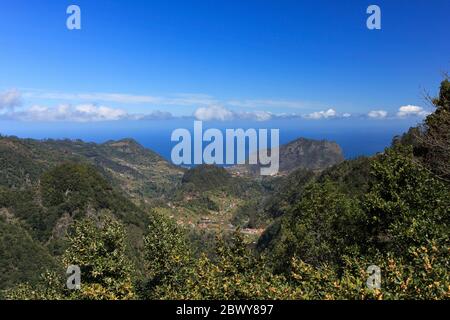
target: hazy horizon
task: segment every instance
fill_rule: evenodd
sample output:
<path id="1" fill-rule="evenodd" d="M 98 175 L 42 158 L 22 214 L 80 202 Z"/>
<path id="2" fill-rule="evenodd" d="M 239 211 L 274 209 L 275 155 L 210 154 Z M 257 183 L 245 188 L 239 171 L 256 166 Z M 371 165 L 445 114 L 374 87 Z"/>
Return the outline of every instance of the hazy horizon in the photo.
<path id="1" fill-rule="evenodd" d="M 118 140 L 128 138 L 133 138 L 145 147 L 158 153 L 170 161 L 170 153 L 175 143 L 170 141 L 171 132 L 177 128 L 185 128 L 192 131 L 193 119 L 185 119 L 183 120 L 170 120 L 158 121 L 154 120 L 140 121 L 116 121 L 112 126 L 110 122 L 95 123 L 55 123 L 51 125 L 40 123 L 29 123 L 25 125 L 19 125 L 15 123 L 0 121 L 0 134 L 14 136 L 21 138 L 44 139 L 80 139 L 86 142 L 102 143 L 111 140 Z M 387 123 L 383 121 L 362 119 L 357 123 L 350 119 L 326 120 L 312 122 L 306 120 L 298 121 L 294 120 L 282 121 L 282 127 L 280 131 L 280 144 L 284 144 L 299 138 L 305 138 L 317 140 L 327 140 L 336 142 L 342 147 L 346 160 L 360 156 L 369 156 L 382 151 L 391 144 L 393 138 L 404 133 L 411 127 L 417 125 L 418 119 L 406 119 L 402 121 L 391 121 Z M 228 128 L 279 128 L 281 119 L 257 123 L 248 121 L 232 122 L 226 122 L 216 121 L 204 123 L 205 128 L 217 128 L 221 130 Z"/>

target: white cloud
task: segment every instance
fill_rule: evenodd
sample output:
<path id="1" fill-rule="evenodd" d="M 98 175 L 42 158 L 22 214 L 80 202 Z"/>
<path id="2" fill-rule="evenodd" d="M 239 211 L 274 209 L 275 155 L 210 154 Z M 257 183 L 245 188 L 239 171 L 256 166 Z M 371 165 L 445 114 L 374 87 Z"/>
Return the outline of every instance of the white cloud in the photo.
<path id="1" fill-rule="evenodd" d="M 194 112 L 194 116 L 197 120 L 204 121 L 213 121 L 211 120 L 225 121 L 241 119 L 242 120 L 263 121 L 267 121 L 273 118 L 273 114 L 265 111 L 241 112 L 232 111 L 222 106 L 213 105 L 215 106 L 203 107 L 199 108 Z"/>
<path id="2" fill-rule="evenodd" d="M 368 117 L 373 118 L 382 119 L 387 117 L 388 113 L 387 111 L 381 110 L 373 110 L 368 113 Z"/>
<path id="3" fill-rule="evenodd" d="M 194 117 L 198 120 L 205 121 L 217 120 L 221 121 L 240 120 L 260 121 L 261 122 L 273 119 L 291 119 L 300 118 L 316 120 L 319 119 L 328 119 L 340 117 L 343 118 L 348 118 L 353 115 L 349 113 L 340 114 L 333 109 L 329 109 L 325 111 L 319 111 L 304 115 L 297 113 L 273 113 L 265 111 L 257 111 L 245 112 L 233 111 L 221 106 L 214 105 L 214 106 L 198 108 L 194 113 Z"/>
<path id="4" fill-rule="evenodd" d="M 62 104 L 55 107 L 48 107 L 39 105 L 35 105 L 25 110 L 9 112 L 2 115 L 2 119 L 7 119 L 25 121 L 32 122 L 30 121 L 53 122 L 57 121 L 78 122 L 97 122 L 106 121 L 129 120 L 165 120 L 173 118 L 172 113 L 157 110 L 150 113 L 142 114 L 128 114 L 125 110 L 103 106 L 98 106 L 94 104 L 84 104 L 73 106 L 66 104 Z"/>
<path id="5" fill-rule="evenodd" d="M 22 101 L 21 93 L 17 90 L 12 90 L 1 93 L 0 94 L 0 110 L 6 109 L 10 109 L 11 110 L 21 105 Z"/>
<path id="6" fill-rule="evenodd" d="M 235 111 L 228 108 L 229 105 L 252 108 L 259 106 L 266 107 L 275 107 L 298 108 L 303 107 L 302 102 L 283 100 L 256 100 L 230 101 L 222 104 L 209 95 L 199 94 L 177 94 L 170 98 L 111 93 L 70 94 L 64 93 L 46 93 L 39 91 L 27 91 L 23 94 L 16 90 L 11 90 L 0 95 L 0 113 L 2 119 L 13 119 L 25 121 L 54 121 L 87 122 L 125 120 L 163 120 L 175 118 L 172 113 L 165 111 L 156 111 L 136 114 L 131 114 L 124 108 L 109 107 L 102 104 L 90 103 L 94 101 L 107 101 L 126 104 L 138 104 L 143 103 L 152 104 L 198 106 L 193 114 L 194 118 L 204 121 L 216 120 L 221 121 L 228 121 L 232 120 L 267 121 L 273 119 L 292 119 L 299 118 L 316 120 L 317 119 L 348 118 L 354 116 L 349 113 L 339 113 L 332 109 L 305 114 L 297 113 L 275 113 L 260 110 L 242 111 Z M 49 107 L 37 103 L 26 109 L 15 109 L 22 105 L 22 97 L 40 99 L 73 100 L 74 104 L 64 103 Z M 418 107 L 406 106 L 400 109 L 399 115 L 421 114 L 425 111 Z M 383 110 L 369 112 L 369 117 L 385 117 Z M 76 104 L 75 100 L 86 101 Z"/>
<path id="7" fill-rule="evenodd" d="M 333 109 L 329 109 L 325 111 L 314 112 L 309 114 L 305 116 L 305 118 L 317 120 L 318 119 L 324 119 L 333 118 L 337 116 L 337 112 Z"/>
<path id="8" fill-rule="evenodd" d="M 67 121 L 74 122 L 111 121 L 125 119 L 129 116 L 124 110 L 89 104 L 78 105 L 74 107 L 66 104 L 63 104 L 52 108 L 44 106 L 35 105 L 25 110 L 18 112 L 14 112 L 9 115 L 10 118 L 26 121 Z"/>
<path id="9" fill-rule="evenodd" d="M 267 121 L 273 118 L 274 115 L 272 113 L 264 111 L 257 111 L 253 112 L 248 112 L 236 113 L 236 118 L 244 119 L 248 120 L 263 121 Z"/>
<path id="10" fill-rule="evenodd" d="M 271 99 L 245 99 L 241 100 L 237 99 L 223 100 L 217 99 L 212 96 L 207 94 L 185 93 L 179 93 L 166 96 L 138 95 L 122 93 L 76 93 L 54 92 L 45 92 L 40 90 L 30 89 L 23 93 L 25 98 L 51 100 L 66 100 L 73 103 L 76 102 L 118 103 L 125 104 L 143 104 L 165 106 L 189 106 L 206 107 L 214 105 L 221 105 L 229 107 L 252 108 L 284 108 L 301 109 L 313 106 L 320 107 L 316 102 L 307 102 L 295 100 Z"/>
<path id="11" fill-rule="evenodd" d="M 83 105 L 75 106 L 75 114 L 82 119 L 86 118 L 90 121 L 104 121 L 119 120 L 124 118 L 127 116 L 127 112 L 123 110 L 119 109 L 115 109 L 103 106 L 98 106 L 91 104 L 87 104 Z"/>
<path id="12" fill-rule="evenodd" d="M 231 111 L 221 106 L 210 106 L 208 107 L 202 107 L 197 109 L 194 113 L 194 117 L 198 120 L 203 121 L 207 121 L 216 120 L 223 121 L 232 120 L 234 117 L 234 113 Z"/>
<path id="13" fill-rule="evenodd" d="M 218 102 L 209 95 L 201 94 L 177 94 L 169 97 L 145 95 L 136 95 L 120 93 L 73 93 L 51 92 L 29 91 L 24 94 L 25 97 L 35 99 L 58 100 L 100 102 L 105 102 L 127 104 L 137 104 L 160 105 L 176 105 L 183 106 L 202 105 L 207 106 Z"/>
<path id="14" fill-rule="evenodd" d="M 399 110 L 397 114 L 398 117 L 419 116 L 423 117 L 429 115 L 430 113 L 424 110 L 423 109 L 422 107 L 410 105 L 406 105 L 399 108 Z"/>

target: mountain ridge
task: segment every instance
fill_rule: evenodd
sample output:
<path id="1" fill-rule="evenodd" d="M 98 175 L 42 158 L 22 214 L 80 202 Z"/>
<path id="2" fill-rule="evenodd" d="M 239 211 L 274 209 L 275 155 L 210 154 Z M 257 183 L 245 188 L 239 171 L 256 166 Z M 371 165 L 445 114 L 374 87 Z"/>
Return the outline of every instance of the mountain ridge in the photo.
<path id="1" fill-rule="evenodd" d="M 56 140 L 50 139 L 44 140 L 24 139 L 0 136 L 0 165 L 2 169 L 0 173 L 0 184 L 9 187 L 18 188 L 37 183 L 41 175 L 46 171 L 64 162 L 80 162 L 92 165 L 104 175 L 114 185 L 136 200 L 145 200 L 156 197 L 161 197 L 166 192 L 181 182 L 184 169 L 174 166 L 157 153 L 144 147 L 133 139 L 128 138 L 115 141 L 111 140 L 100 144 L 75 140 Z"/>
<path id="2" fill-rule="evenodd" d="M 321 171 L 328 168 L 343 162 L 345 160 L 342 149 L 336 142 L 325 140 L 315 140 L 301 137 L 280 146 L 279 151 L 279 171 L 277 175 L 287 175 L 299 169 L 304 169 L 316 171 Z M 261 165 L 252 165 L 246 164 L 229 167 L 228 170 L 235 175 L 248 175 L 255 176 L 260 173 Z"/>

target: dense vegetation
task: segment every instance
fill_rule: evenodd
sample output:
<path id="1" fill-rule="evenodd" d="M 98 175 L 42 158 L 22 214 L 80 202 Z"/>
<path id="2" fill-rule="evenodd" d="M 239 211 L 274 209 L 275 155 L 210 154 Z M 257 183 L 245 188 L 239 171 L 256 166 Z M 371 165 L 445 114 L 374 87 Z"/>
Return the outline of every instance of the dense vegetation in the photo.
<path id="1" fill-rule="evenodd" d="M 299 169 L 286 176 L 256 181 L 230 175 L 225 169 L 203 166 L 187 171 L 170 199 L 179 206 L 186 205 L 190 213 L 200 208 L 203 215 L 213 210 L 223 214 L 221 201 L 225 199 L 241 204 L 231 220 L 236 225 L 257 227 L 270 224 L 254 246 L 246 240 L 240 229 L 199 235 L 180 223 L 170 205 L 157 207 L 139 206 L 128 200 L 92 166 L 71 162 L 32 174 L 40 176 L 38 184 L 18 184 L 27 173 L 25 163 L 20 174 L 11 175 L 11 164 L 3 176 L 14 177 L 0 189 L 0 267 L 3 296 L 10 299 L 450 299 L 449 253 L 450 217 L 449 147 L 450 85 L 448 79 L 442 82 L 439 97 L 433 100 L 437 110 L 425 119 L 424 124 L 393 140 L 393 145 L 374 157 L 346 161 L 320 172 Z M 65 288 L 65 280 L 60 270 L 76 264 L 82 269 L 82 290 L 70 291 Z M 368 267 L 375 265 L 381 269 L 381 288 L 370 288 L 365 284 L 369 276 Z M 63 241 L 56 251 L 54 239 Z M 30 269 L 30 264 L 36 265 L 36 272 Z M 208 250 L 198 250 L 203 244 Z"/>
<path id="2" fill-rule="evenodd" d="M 50 140 L 38 141 L 30 139 L 21 139 L 14 137 L 0 137 L 0 186 L 11 188 L 21 188 L 35 184 L 46 171 L 66 162 L 72 162 L 88 164 L 92 166 L 98 171 L 115 187 L 121 190 L 133 199 L 140 200 L 151 197 L 157 198 L 169 193 L 180 180 L 184 170 L 171 165 L 160 156 L 153 152 L 144 148 L 132 139 L 126 139 L 118 141 L 109 141 L 102 144 L 88 143 L 78 140 Z"/>

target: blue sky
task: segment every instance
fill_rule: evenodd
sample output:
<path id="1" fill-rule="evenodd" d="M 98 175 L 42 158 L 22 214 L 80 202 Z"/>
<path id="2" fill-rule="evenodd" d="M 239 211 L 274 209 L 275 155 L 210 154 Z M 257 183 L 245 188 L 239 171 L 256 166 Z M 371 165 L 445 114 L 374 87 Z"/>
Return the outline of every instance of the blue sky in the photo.
<path id="1" fill-rule="evenodd" d="M 233 120 L 264 121 L 276 118 L 334 119 L 352 117 L 357 118 L 392 119 L 408 117 L 423 117 L 429 111 L 422 95 L 425 89 L 435 95 L 443 72 L 448 71 L 450 63 L 450 42 L 448 38 L 448 16 L 450 0 L 416 1 L 397 0 L 383 1 L 310 1 L 218 0 L 214 1 L 82 0 L 16 0 L 3 3 L 0 12 L 0 117 L 9 121 L 72 121 L 79 122 L 108 120 L 165 119 L 192 115 L 201 120 Z M 69 31 L 66 27 L 66 7 L 75 3 L 81 7 L 82 30 Z M 366 27 L 366 8 L 371 4 L 379 5 L 382 12 L 382 29 L 370 31 Z"/>

